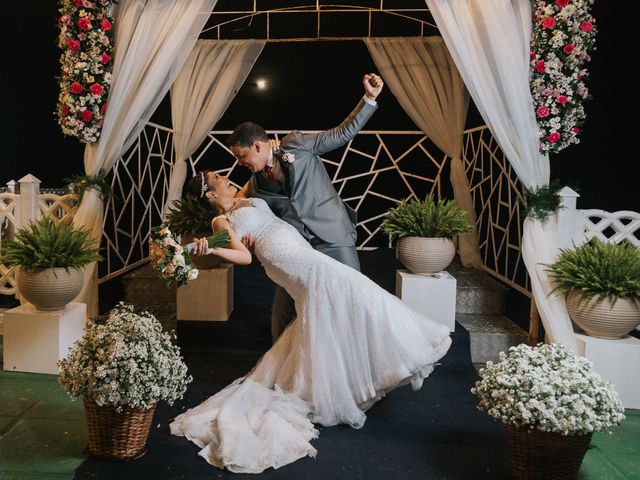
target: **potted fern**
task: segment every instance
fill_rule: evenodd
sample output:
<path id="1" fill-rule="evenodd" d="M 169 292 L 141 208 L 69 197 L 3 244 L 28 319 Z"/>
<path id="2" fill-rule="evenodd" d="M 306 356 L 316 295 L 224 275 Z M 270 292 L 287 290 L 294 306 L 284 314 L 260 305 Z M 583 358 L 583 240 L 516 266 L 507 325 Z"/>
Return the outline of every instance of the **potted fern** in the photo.
<path id="1" fill-rule="evenodd" d="M 640 250 L 628 242 L 618 243 L 605 243 L 595 238 L 577 248 L 562 249 L 556 262 L 548 267 L 557 290 L 566 295 L 567 309 L 572 320 L 589 335 L 602 338 L 616 339 L 625 336 L 640 324 Z"/>
<path id="2" fill-rule="evenodd" d="M 84 228 L 78 228 L 64 222 L 56 222 L 48 217 L 43 217 L 39 220 L 31 223 L 26 227 L 18 230 L 13 240 L 3 242 L 0 252 L 3 264 L 20 267 L 17 274 L 17 287 L 20 294 L 38 310 L 61 310 L 79 294 L 83 283 L 83 274 L 81 267 L 101 259 L 98 242 L 91 239 L 89 231 Z"/>
<path id="3" fill-rule="evenodd" d="M 428 195 L 423 201 L 415 200 L 401 202 L 397 207 L 390 209 L 381 226 L 384 233 L 388 234 L 392 241 L 398 238 L 397 249 L 397 257 L 410 272 L 416 274 L 430 274 L 444 270 L 451 262 L 455 253 L 455 248 L 452 238 L 456 235 L 467 233 L 472 228 L 467 221 L 466 212 L 458 207 L 454 200 L 435 200 L 432 195 Z"/>
<path id="4" fill-rule="evenodd" d="M 195 238 L 207 237 L 211 236 L 212 228 L 212 221 L 215 215 L 214 211 L 210 209 L 205 209 L 196 202 L 193 202 L 186 198 L 180 198 L 172 203 L 167 216 L 166 226 L 173 234 L 181 237 L 181 243 L 185 244 L 189 243 Z M 191 259 L 194 265 L 199 269 L 209 269 L 218 267 L 222 261 L 214 255 L 199 255 L 191 254 Z"/>

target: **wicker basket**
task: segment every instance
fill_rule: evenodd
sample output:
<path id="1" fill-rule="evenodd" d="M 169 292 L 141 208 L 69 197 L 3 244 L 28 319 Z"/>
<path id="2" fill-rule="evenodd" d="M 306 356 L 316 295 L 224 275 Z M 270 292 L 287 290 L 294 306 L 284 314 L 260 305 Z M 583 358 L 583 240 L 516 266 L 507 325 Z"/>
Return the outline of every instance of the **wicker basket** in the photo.
<path id="1" fill-rule="evenodd" d="M 121 412 L 117 412 L 115 407 L 104 407 L 98 406 L 93 402 L 85 400 L 84 404 L 86 413 L 89 437 L 88 451 L 91 456 L 108 459 L 123 460 L 140 458 L 146 454 L 146 445 L 153 417 L 155 406 L 147 410 L 140 410 L 124 408 Z"/>
<path id="2" fill-rule="evenodd" d="M 584 456 L 591 440 L 591 433 L 584 435 L 569 435 L 565 436 L 555 432 L 529 431 L 506 425 L 507 443 L 509 462 L 509 469 L 516 479 L 523 480 L 563 480 L 576 479 Z"/>

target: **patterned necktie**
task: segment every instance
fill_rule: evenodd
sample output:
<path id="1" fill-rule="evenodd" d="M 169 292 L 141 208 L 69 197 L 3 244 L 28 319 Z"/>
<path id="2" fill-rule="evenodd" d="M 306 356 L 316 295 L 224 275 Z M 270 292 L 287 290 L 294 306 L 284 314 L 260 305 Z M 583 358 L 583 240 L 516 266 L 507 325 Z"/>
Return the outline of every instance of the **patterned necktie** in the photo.
<path id="1" fill-rule="evenodd" d="M 265 166 L 264 168 L 265 176 L 271 181 L 275 181 L 272 170 L 272 167 L 270 166 Z"/>

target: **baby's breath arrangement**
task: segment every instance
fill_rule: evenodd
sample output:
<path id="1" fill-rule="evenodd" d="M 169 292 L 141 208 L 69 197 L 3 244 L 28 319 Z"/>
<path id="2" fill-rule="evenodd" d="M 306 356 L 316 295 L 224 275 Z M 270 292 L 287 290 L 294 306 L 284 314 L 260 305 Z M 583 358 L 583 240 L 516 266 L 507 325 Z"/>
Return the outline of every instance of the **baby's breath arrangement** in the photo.
<path id="1" fill-rule="evenodd" d="M 460 209 L 454 200 L 435 200 L 432 195 L 428 195 L 424 201 L 414 200 L 401 202 L 397 207 L 390 209 L 381 226 L 383 232 L 389 235 L 392 240 L 408 236 L 427 237 L 441 237 L 450 238 L 456 235 L 466 233 L 472 228 L 467 221 L 466 212 Z"/>
<path id="2" fill-rule="evenodd" d="M 508 355 L 501 351 L 499 363 L 487 362 L 486 368 L 480 370 L 480 379 L 471 391 L 480 398 L 479 409 L 506 424 L 525 429 L 560 433 L 564 435 L 586 434 L 602 430 L 619 424 L 625 417 L 618 395 L 611 383 L 603 381 L 599 375 L 593 371 L 591 362 L 574 354 L 562 344 L 540 344 L 535 347 L 522 344 L 511 348 Z"/>
<path id="3" fill-rule="evenodd" d="M 80 396 L 85 400 L 93 401 L 99 406 L 113 406 L 120 410 L 124 407 L 146 410 L 163 400 L 171 404 L 183 395 L 193 377 L 187 375 L 187 368 L 180 354 L 179 347 L 172 342 L 172 337 L 162 330 L 160 323 L 148 312 L 136 313 L 131 305 L 121 303 L 110 312 L 106 324 L 88 322 L 84 334 L 66 358 L 59 362 L 60 371 L 59 382 L 70 396 Z"/>

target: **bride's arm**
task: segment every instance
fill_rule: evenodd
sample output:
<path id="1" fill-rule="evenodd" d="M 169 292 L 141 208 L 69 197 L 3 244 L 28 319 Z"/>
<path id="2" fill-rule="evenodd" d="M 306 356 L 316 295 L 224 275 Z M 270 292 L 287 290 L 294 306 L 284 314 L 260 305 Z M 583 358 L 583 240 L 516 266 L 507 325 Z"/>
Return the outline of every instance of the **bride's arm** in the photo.
<path id="1" fill-rule="evenodd" d="M 210 254 L 215 255 L 224 260 L 239 265 L 246 265 L 250 264 L 252 260 L 252 256 L 248 249 L 242 243 L 235 232 L 232 228 L 227 220 L 223 218 L 216 218 L 213 223 L 214 232 L 218 232 L 219 230 L 226 229 L 229 233 L 231 240 L 227 248 L 210 248 L 208 247 L 206 238 L 198 239 L 196 247 L 193 251 L 195 254 L 206 255 Z"/>

